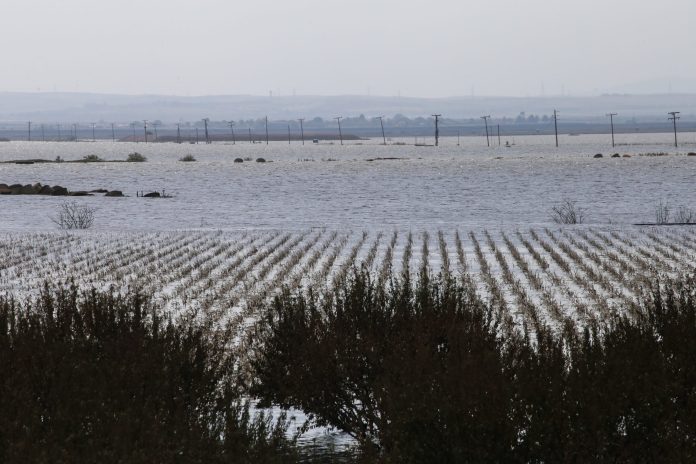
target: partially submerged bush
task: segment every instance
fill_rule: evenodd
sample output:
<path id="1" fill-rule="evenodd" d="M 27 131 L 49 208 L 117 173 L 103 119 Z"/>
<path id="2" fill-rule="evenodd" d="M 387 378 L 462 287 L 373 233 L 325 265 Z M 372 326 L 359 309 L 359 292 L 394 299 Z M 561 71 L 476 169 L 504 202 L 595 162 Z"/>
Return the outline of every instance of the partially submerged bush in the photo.
<path id="1" fill-rule="evenodd" d="M 258 350 L 252 363 L 256 378 L 253 390 L 269 404 L 300 408 L 315 418 L 317 424 L 334 426 L 356 437 L 368 459 L 389 462 L 585 462 L 688 461 L 696 452 L 696 328 L 696 284 L 676 291 L 656 289 L 645 301 L 638 321 L 620 317 L 602 326 L 592 322 L 581 335 L 569 326 L 558 335 L 540 326 L 528 336 L 506 330 L 496 314 L 462 285 L 447 279 L 430 280 L 424 273 L 414 290 L 409 282 L 396 281 L 387 289 L 375 283 L 366 273 L 358 272 L 343 281 L 334 293 L 323 298 L 312 292 L 293 294 L 286 291 L 274 299 L 253 337 Z"/>
<path id="2" fill-rule="evenodd" d="M 577 206 L 576 202 L 569 199 L 564 199 L 562 202 L 556 205 L 551 208 L 551 219 L 558 224 L 579 224 L 583 223 L 585 218 L 584 216 L 585 210 Z"/>
<path id="3" fill-rule="evenodd" d="M 668 204 L 660 200 L 658 204 L 655 207 L 655 220 L 657 224 L 666 224 L 670 222 L 671 209 Z"/>
<path id="4" fill-rule="evenodd" d="M 104 160 L 97 155 L 95 154 L 91 154 L 83 157 L 82 161 L 85 162 L 103 162 Z"/>
<path id="5" fill-rule="evenodd" d="M 161 315 L 148 298 L 137 292 L 121 295 L 93 290 L 82 293 L 74 285 L 58 288 L 46 287 L 32 304 L 21 304 L 0 296 L 0 462 L 97 462 L 106 463 L 199 462 L 222 463 L 286 462 L 292 459 L 289 441 L 285 438 L 287 423 L 283 417 L 274 422 L 270 417 L 249 412 L 249 403 L 242 399 L 235 377 L 235 357 L 226 346 L 231 334 L 212 332 L 195 321 L 195 315 L 176 322 Z"/>
<path id="6" fill-rule="evenodd" d="M 126 160 L 128 162 L 143 162 L 147 161 L 147 158 L 143 155 L 137 152 L 135 152 L 129 154 Z"/>
<path id="7" fill-rule="evenodd" d="M 59 205 L 59 209 L 57 215 L 51 219 L 59 228 L 64 230 L 83 229 L 87 229 L 91 228 L 94 222 L 94 215 L 96 211 L 96 208 L 74 202 L 65 202 Z"/>
<path id="8" fill-rule="evenodd" d="M 677 211 L 675 217 L 675 222 L 680 223 L 687 224 L 691 224 L 696 222 L 696 214 L 693 209 L 684 206 L 680 206 Z"/>
<path id="9" fill-rule="evenodd" d="M 188 154 L 179 159 L 179 161 L 184 162 L 193 162 L 197 161 L 195 157 L 193 155 L 189 154 Z"/>
<path id="10" fill-rule="evenodd" d="M 669 205 L 669 204 L 660 200 L 655 207 L 655 219 L 656 223 L 661 225 L 674 223 L 681 224 L 691 224 L 696 222 L 696 212 L 692 209 L 682 205 L 677 208 L 676 212 L 672 216 L 673 209 Z"/>

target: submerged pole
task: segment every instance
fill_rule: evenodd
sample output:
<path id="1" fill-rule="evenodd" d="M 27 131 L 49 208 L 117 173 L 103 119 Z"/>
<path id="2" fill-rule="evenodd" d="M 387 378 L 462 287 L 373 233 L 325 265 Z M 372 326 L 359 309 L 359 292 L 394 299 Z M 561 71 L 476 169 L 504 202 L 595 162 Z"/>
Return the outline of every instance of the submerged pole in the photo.
<path id="1" fill-rule="evenodd" d="M 338 117 L 333 118 L 336 119 L 338 123 L 339 136 L 340 140 L 340 144 L 343 145 L 342 133 L 340 120 L 342 119 L 342 115 Z"/>
<path id="2" fill-rule="evenodd" d="M 383 138 L 383 145 L 387 146 L 386 145 L 386 140 L 383 121 L 383 116 L 379 116 L 376 118 L 380 120 L 381 129 Z"/>
<path id="3" fill-rule="evenodd" d="M 617 115 L 617 113 L 609 113 L 607 114 L 610 118 L 611 133 L 612 143 L 612 147 L 615 147 L 614 128 L 613 117 Z"/>
<path id="4" fill-rule="evenodd" d="M 435 117 L 435 146 L 439 146 L 439 119 L 441 116 L 441 114 L 434 114 L 431 116 Z"/>
<path id="5" fill-rule="evenodd" d="M 265 125 L 266 141 L 267 146 L 269 142 L 268 123 L 268 118 L 266 115 L 265 120 Z"/>
<path id="6" fill-rule="evenodd" d="M 490 147 L 489 133 L 488 126 L 488 119 L 490 119 L 490 115 L 486 115 L 488 116 L 482 116 L 481 119 L 483 119 L 485 124 L 485 130 L 486 134 L 487 146 Z"/>
<path id="7" fill-rule="evenodd" d="M 673 122 L 674 132 L 674 141 L 675 147 L 678 147 L 677 136 L 677 132 L 676 121 L 681 118 L 677 115 L 681 113 L 679 112 L 670 112 L 667 114 L 672 115 L 667 119 L 672 121 Z"/>
<path id="8" fill-rule="evenodd" d="M 300 123 L 301 133 L 302 145 L 304 145 L 305 144 L 303 128 L 303 124 L 304 118 L 300 118 L 298 119 Z"/>

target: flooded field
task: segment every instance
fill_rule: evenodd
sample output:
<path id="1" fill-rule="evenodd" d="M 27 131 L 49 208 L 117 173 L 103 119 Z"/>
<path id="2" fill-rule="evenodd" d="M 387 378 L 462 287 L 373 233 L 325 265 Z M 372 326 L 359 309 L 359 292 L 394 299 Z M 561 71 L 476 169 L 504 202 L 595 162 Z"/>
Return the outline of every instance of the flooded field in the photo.
<path id="1" fill-rule="evenodd" d="M 489 149 L 482 138 L 444 138 L 441 146 L 414 146 L 412 140 L 394 140 L 386 147 L 373 140 L 341 146 L 336 144 L 145 144 L 98 142 L 61 143 L 15 142 L 0 144 L 0 183 L 60 185 L 72 190 L 122 190 L 126 197 L 84 196 L 0 195 L 0 294 L 24 299 L 36 294 L 44 282 L 60 283 L 72 278 L 81 288 L 137 288 L 154 297 L 160 307 L 173 316 L 193 310 L 213 325 L 238 329 L 240 334 L 262 315 L 259 309 L 283 288 L 327 290 L 339 287 L 353 268 L 367 268 L 376 279 L 424 271 L 455 276 L 521 327 L 580 328 L 621 315 L 634 316 L 652 282 L 691 273 L 696 255 L 696 232 L 689 227 L 639 227 L 634 223 L 655 222 L 657 206 L 689 210 L 696 204 L 696 157 L 687 154 L 696 150 L 695 134 L 680 134 L 685 144 L 674 150 L 669 134 L 622 135 L 613 151 L 604 136 L 564 136 L 557 150 L 548 136 L 515 137 Z M 350 454 L 354 440 L 339 431 L 315 427 L 299 439 L 306 451 L 332 459 Z M 66 199 L 95 208 L 94 226 L 91 231 L 59 232 L 52 219 Z M 552 223 L 550 209 L 567 198 L 584 210 L 585 224 L 567 227 Z M 124 161 L 133 151 L 143 154 L 147 162 L 68 163 L 94 154 L 107 161 Z M 66 162 L 18 164 L 8 161 L 37 159 L 54 160 L 59 157 Z M 137 192 L 163 191 L 172 198 L 141 198 Z M 306 417 L 299 411 L 294 411 L 293 431 Z M 190 154 L 196 162 L 179 161 Z"/>
<path id="2" fill-rule="evenodd" d="M 549 208 L 568 197 L 586 210 L 587 224 L 628 224 L 653 221 L 655 206 L 661 201 L 675 208 L 696 203 L 696 192 L 692 187 L 696 174 L 696 157 L 684 156 L 696 148 L 696 134 L 679 134 L 683 145 L 675 150 L 670 134 L 617 135 L 617 147 L 613 150 L 607 135 L 562 136 L 558 150 L 551 136 L 502 137 L 501 146 L 487 147 L 485 138 L 442 139 L 440 147 L 413 145 L 413 140 L 393 140 L 385 147 L 376 140 L 338 144 L 285 143 L 257 144 L 144 144 L 100 142 L 12 142 L 0 144 L 0 161 L 60 158 L 67 161 L 95 155 L 106 160 L 125 160 L 130 152 L 139 152 L 148 159 L 142 163 L 90 163 L 0 164 L 0 183 L 63 185 L 72 191 L 100 189 L 122 190 L 127 198 L 82 197 L 76 200 L 97 208 L 94 230 L 238 229 L 304 229 L 317 226 L 374 229 L 389 227 L 514 227 L 549 224 Z M 0 230 L 45 231 L 55 228 L 50 219 L 65 197 L 23 196 L 0 196 Z M 154 200 L 136 197 L 136 191 L 164 191 L 174 198 Z M 190 154 L 198 161 L 185 163 L 178 160 Z M 600 159 L 592 158 L 597 152 L 605 156 Z M 267 163 L 254 162 L 262 156 Z M 618 152 L 622 158 L 609 157 Z M 235 158 L 248 160 L 237 164 Z"/>

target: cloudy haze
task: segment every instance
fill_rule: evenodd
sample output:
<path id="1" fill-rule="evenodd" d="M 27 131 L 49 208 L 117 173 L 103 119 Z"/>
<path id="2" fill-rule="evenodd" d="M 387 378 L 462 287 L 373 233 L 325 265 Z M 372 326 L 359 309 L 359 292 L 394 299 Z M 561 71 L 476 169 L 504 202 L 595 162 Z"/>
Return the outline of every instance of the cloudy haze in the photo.
<path id="1" fill-rule="evenodd" d="M 3 69 L 0 75 L 0 91 L 70 91 L 139 94 L 145 93 L 191 95 L 232 94 L 280 95 L 303 94 L 359 94 L 437 97 L 460 95 L 578 95 L 617 91 L 678 92 L 696 89 L 696 61 L 692 60 L 693 34 L 692 21 L 696 14 L 696 3 L 692 0 L 663 0 L 659 2 L 637 2 L 630 0 L 499 0 L 495 2 L 472 2 L 457 0 L 316 0 L 231 2 L 227 0 L 167 1 L 17 0 L 5 3 L 0 21 Z"/>

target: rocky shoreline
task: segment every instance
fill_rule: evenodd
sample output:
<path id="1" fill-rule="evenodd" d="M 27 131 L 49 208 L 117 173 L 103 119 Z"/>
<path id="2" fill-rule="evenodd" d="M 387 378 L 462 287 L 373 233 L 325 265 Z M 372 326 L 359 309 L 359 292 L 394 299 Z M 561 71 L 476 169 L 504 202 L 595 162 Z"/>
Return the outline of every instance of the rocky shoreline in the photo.
<path id="1" fill-rule="evenodd" d="M 43 185 L 40 183 L 21 185 L 23 184 L 11 184 L 11 185 L 0 183 L 0 195 L 35 195 L 58 196 L 92 196 L 95 194 L 104 194 L 105 197 L 124 197 L 123 193 L 118 190 L 114 190 L 110 191 L 105 189 L 101 189 L 89 191 L 70 191 L 65 187 L 57 185 L 53 186 Z"/>

